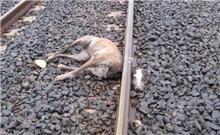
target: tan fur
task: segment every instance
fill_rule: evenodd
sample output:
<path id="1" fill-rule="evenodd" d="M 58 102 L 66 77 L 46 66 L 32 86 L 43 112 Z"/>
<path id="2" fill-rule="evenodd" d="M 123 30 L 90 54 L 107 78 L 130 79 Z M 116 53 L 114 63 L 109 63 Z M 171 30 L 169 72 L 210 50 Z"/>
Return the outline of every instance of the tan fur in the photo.
<path id="1" fill-rule="evenodd" d="M 56 77 L 55 80 L 63 80 L 67 78 L 73 77 L 80 72 L 87 70 L 91 71 L 94 75 L 105 78 L 109 77 L 108 76 L 118 72 L 121 72 L 122 68 L 122 56 L 118 48 L 113 42 L 109 40 L 104 38 L 100 38 L 92 36 L 84 36 L 76 40 L 71 44 L 65 47 L 59 51 L 55 53 L 49 54 L 48 57 L 47 61 L 49 61 L 55 58 L 60 57 L 65 57 L 70 58 L 77 61 L 88 61 L 84 63 L 84 64 L 77 68 L 78 67 L 70 67 L 63 65 L 59 65 L 58 68 L 66 69 L 67 70 L 71 70 L 71 71 Z M 80 45 L 83 47 L 82 51 L 78 54 L 73 55 L 63 54 L 66 50 L 67 51 L 69 48 L 77 46 L 75 45 Z"/>

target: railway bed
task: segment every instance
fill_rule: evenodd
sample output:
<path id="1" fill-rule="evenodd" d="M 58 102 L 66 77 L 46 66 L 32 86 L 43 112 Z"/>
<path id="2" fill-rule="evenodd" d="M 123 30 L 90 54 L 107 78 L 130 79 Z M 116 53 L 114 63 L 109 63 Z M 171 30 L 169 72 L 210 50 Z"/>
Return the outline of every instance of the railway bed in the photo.
<path id="1" fill-rule="evenodd" d="M 53 133 L 58 134 L 114 134 L 114 125 L 116 118 L 117 99 L 120 87 L 120 76 L 105 80 L 101 80 L 91 74 L 86 72 L 77 76 L 75 79 L 70 79 L 52 84 L 52 80 L 57 75 L 62 73 L 57 68 L 57 63 L 77 66 L 80 64 L 68 59 L 64 59 L 54 60 L 48 64 L 48 68 L 41 70 L 31 63 L 36 59 L 44 59 L 45 54 L 54 52 L 77 38 L 84 35 L 92 35 L 109 38 L 117 43 L 121 51 L 123 48 L 123 44 L 126 15 L 126 4 L 123 5 L 118 2 L 99 2 L 90 1 L 92 2 L 70 1 L 46 1 L 42 3 L 45 9 L 36 14 L 36 19 L 19 32 L 19 35 L 15 37 L 14 41 L 4 40 L 7 48 L 1 58 L 1 84 L 2 90 L 1 100 L 2 116 L 1 127 L 6 134 L 49 134 Z M 78 50 L 71 49 L 70 52 L 76 53 Z M 114 15 L 115 12 L 123 14 Z M 114 26 L 118 26 L 116 29 Z"/>
<path id="2" fill-rule="evenodd" d="M 135 130 L 139 135 L 150 134 L 220 134 L 220 114 L 219 110 L 220 100 L 220 53 L 220 44 L 219 31 L 220 33 L 219 13 L 220 3 L 216 1 L 194 1 L 190 2 L 170 1 L 140 1 L 135 2 L 134 21 L 134 43 L 136 64 L 133 64 L 134 68 L 143 68 L 149 75 L 147 85 L 143 91 L 131 89 L 131 97 L 138 97 L 138 101 L 136 105 L 136 119 L 142 122 Z"/>
<path id="3" fill-rule="evenodd" d="M 46 1 L 40 2 L 25 14 L 21 21 L 16 23 L 10 28 L 9 32 L 17 29 L 15 34 L 11 37 L 6 34 L 1 37 L 0 55 L 1 91 L 1 126 L 0 133 L 5 134 L 110 134 L 122 135 L 127 134 L 131 135 L 160 134 L 209 134 L 214 135 L 220 134 L 220 44 L 220 31 L 219 12 L 220 4 L 217 0 L 207 1 L 168 1 L 164 0 L 158 1 L 128 0 L 128 3 L 121 0 L 93 1 L 68 0 L 58 1 Z M 53 83 L 54 77 L 64 72 L 56 68 L 58 63 L 72 66 L 78 66 L 82 64 L 71 60 L 60 58 L 48 63 L 47 68 L 41 69 L 32 63 L 37 59 L 45 59 L 45 55 L 55 51 L 70 43 L 74 40 L 85 35 L 93 35 L 110 39 L 116 43 L 124 57 L 124 65 L 122 75 L 118 74 L 108 79 L 101 79 L 86 71 L 74 78 Z M 147 79 L 144 89 L 140 90 L 133 88 L 133 72 L 140 68 L 148 74 L 144 74 Z M 81 48 L 70 49 L 68 53 L 78 53 Z"/>
<path id="4" fill-rule="evenodd" d="M 0 16 L 1 16 L 11 9 L 11 8 L 17 4 L 20 0 L 2 0 L 1 3 L 1 11 Z"/>

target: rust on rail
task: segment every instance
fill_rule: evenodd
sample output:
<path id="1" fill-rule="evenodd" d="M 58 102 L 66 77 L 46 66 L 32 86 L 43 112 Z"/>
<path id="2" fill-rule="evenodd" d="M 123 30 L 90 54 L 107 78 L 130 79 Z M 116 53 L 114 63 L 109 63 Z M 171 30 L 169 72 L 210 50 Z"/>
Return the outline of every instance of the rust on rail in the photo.
<path id="1" fill-rule="evenodd" d="M 13 24 L 29 9 L 35 4 L 37 4 L 35 3 L 39 1 L 36 0 L 23 0 L 20 2 L 11 9 L 0 18 L 1 28 L 1 35 Z"/>
<path id="2" fill-rule="evenodd" d="M 131 78 L 132 59 L 133 53 L 132 41 L 133 33 L 133 20 L 134 4 L 134 0 L 129 0 L 128 5 L 127 18 L 127 22 L 125 40 L 124 62 L 123 69 L 121 86 L 119 104 L 119 108 L 118 106 L 116 129 L 115 134 L 118 135 L 127 135 L 128 125 L 129 108 L 130 96 Z"/>

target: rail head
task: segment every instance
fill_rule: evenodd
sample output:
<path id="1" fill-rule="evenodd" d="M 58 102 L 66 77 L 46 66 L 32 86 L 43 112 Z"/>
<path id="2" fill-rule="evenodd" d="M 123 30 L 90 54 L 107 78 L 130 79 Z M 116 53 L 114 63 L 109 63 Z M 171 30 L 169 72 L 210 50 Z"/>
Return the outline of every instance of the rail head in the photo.
<path id="1" fill-rule="evenodd" d="M 128 126 L 129 120 L 128 121 L 129 111 L 130 94 L 131 80 L 131 74 L 133 49 L 132 45 L 133 37 L 133 24 L 134 4 L 134 0 L 129 0 L 128 4 L 127 17 L 127 24 L 125 36 L 125 43 L 124 60 L 122 76 L 121 88 L 120 93 L 119 105 L 117 114 L 116 130 L 115 134 L 118 135 L 127 135 Z"/>

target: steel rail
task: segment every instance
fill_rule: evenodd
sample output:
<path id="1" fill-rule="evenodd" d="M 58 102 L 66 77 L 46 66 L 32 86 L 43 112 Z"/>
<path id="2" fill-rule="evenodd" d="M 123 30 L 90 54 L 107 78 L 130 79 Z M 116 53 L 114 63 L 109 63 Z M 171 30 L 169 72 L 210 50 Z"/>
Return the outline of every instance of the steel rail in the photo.
<path id="1" fill-rule="evenodd" d="M 132 45 L 133 45 L 132 41 L 133 33 L 133 24 L 134 4 L 134 0 L 129 0 L 128 4 L 127 17 L 127 23 L 125 37 L 125 45 L 124 58 L 123 69 L 121 87 L 120 94 L 119 105 L 117 115 L 116 130 L 115 134 L 118 135 L 127 135 L 128 125 L 129 119 L 128 121 L 129 111 L 130 94 L 131 80 L 131 73 L 132 63 L 133 57 L 132 59 L 133 53 L 133 49 Z"/>
<path id="2" fill-rule="evenodd" d="M 2 16 L 1 16 L 0 20 L 1 28 L 1 35 L 13 24 L 25 13 L 35 4 L 36 4 L 37 0 L 23 0 L 21 1 L 6 13 Z"/>

